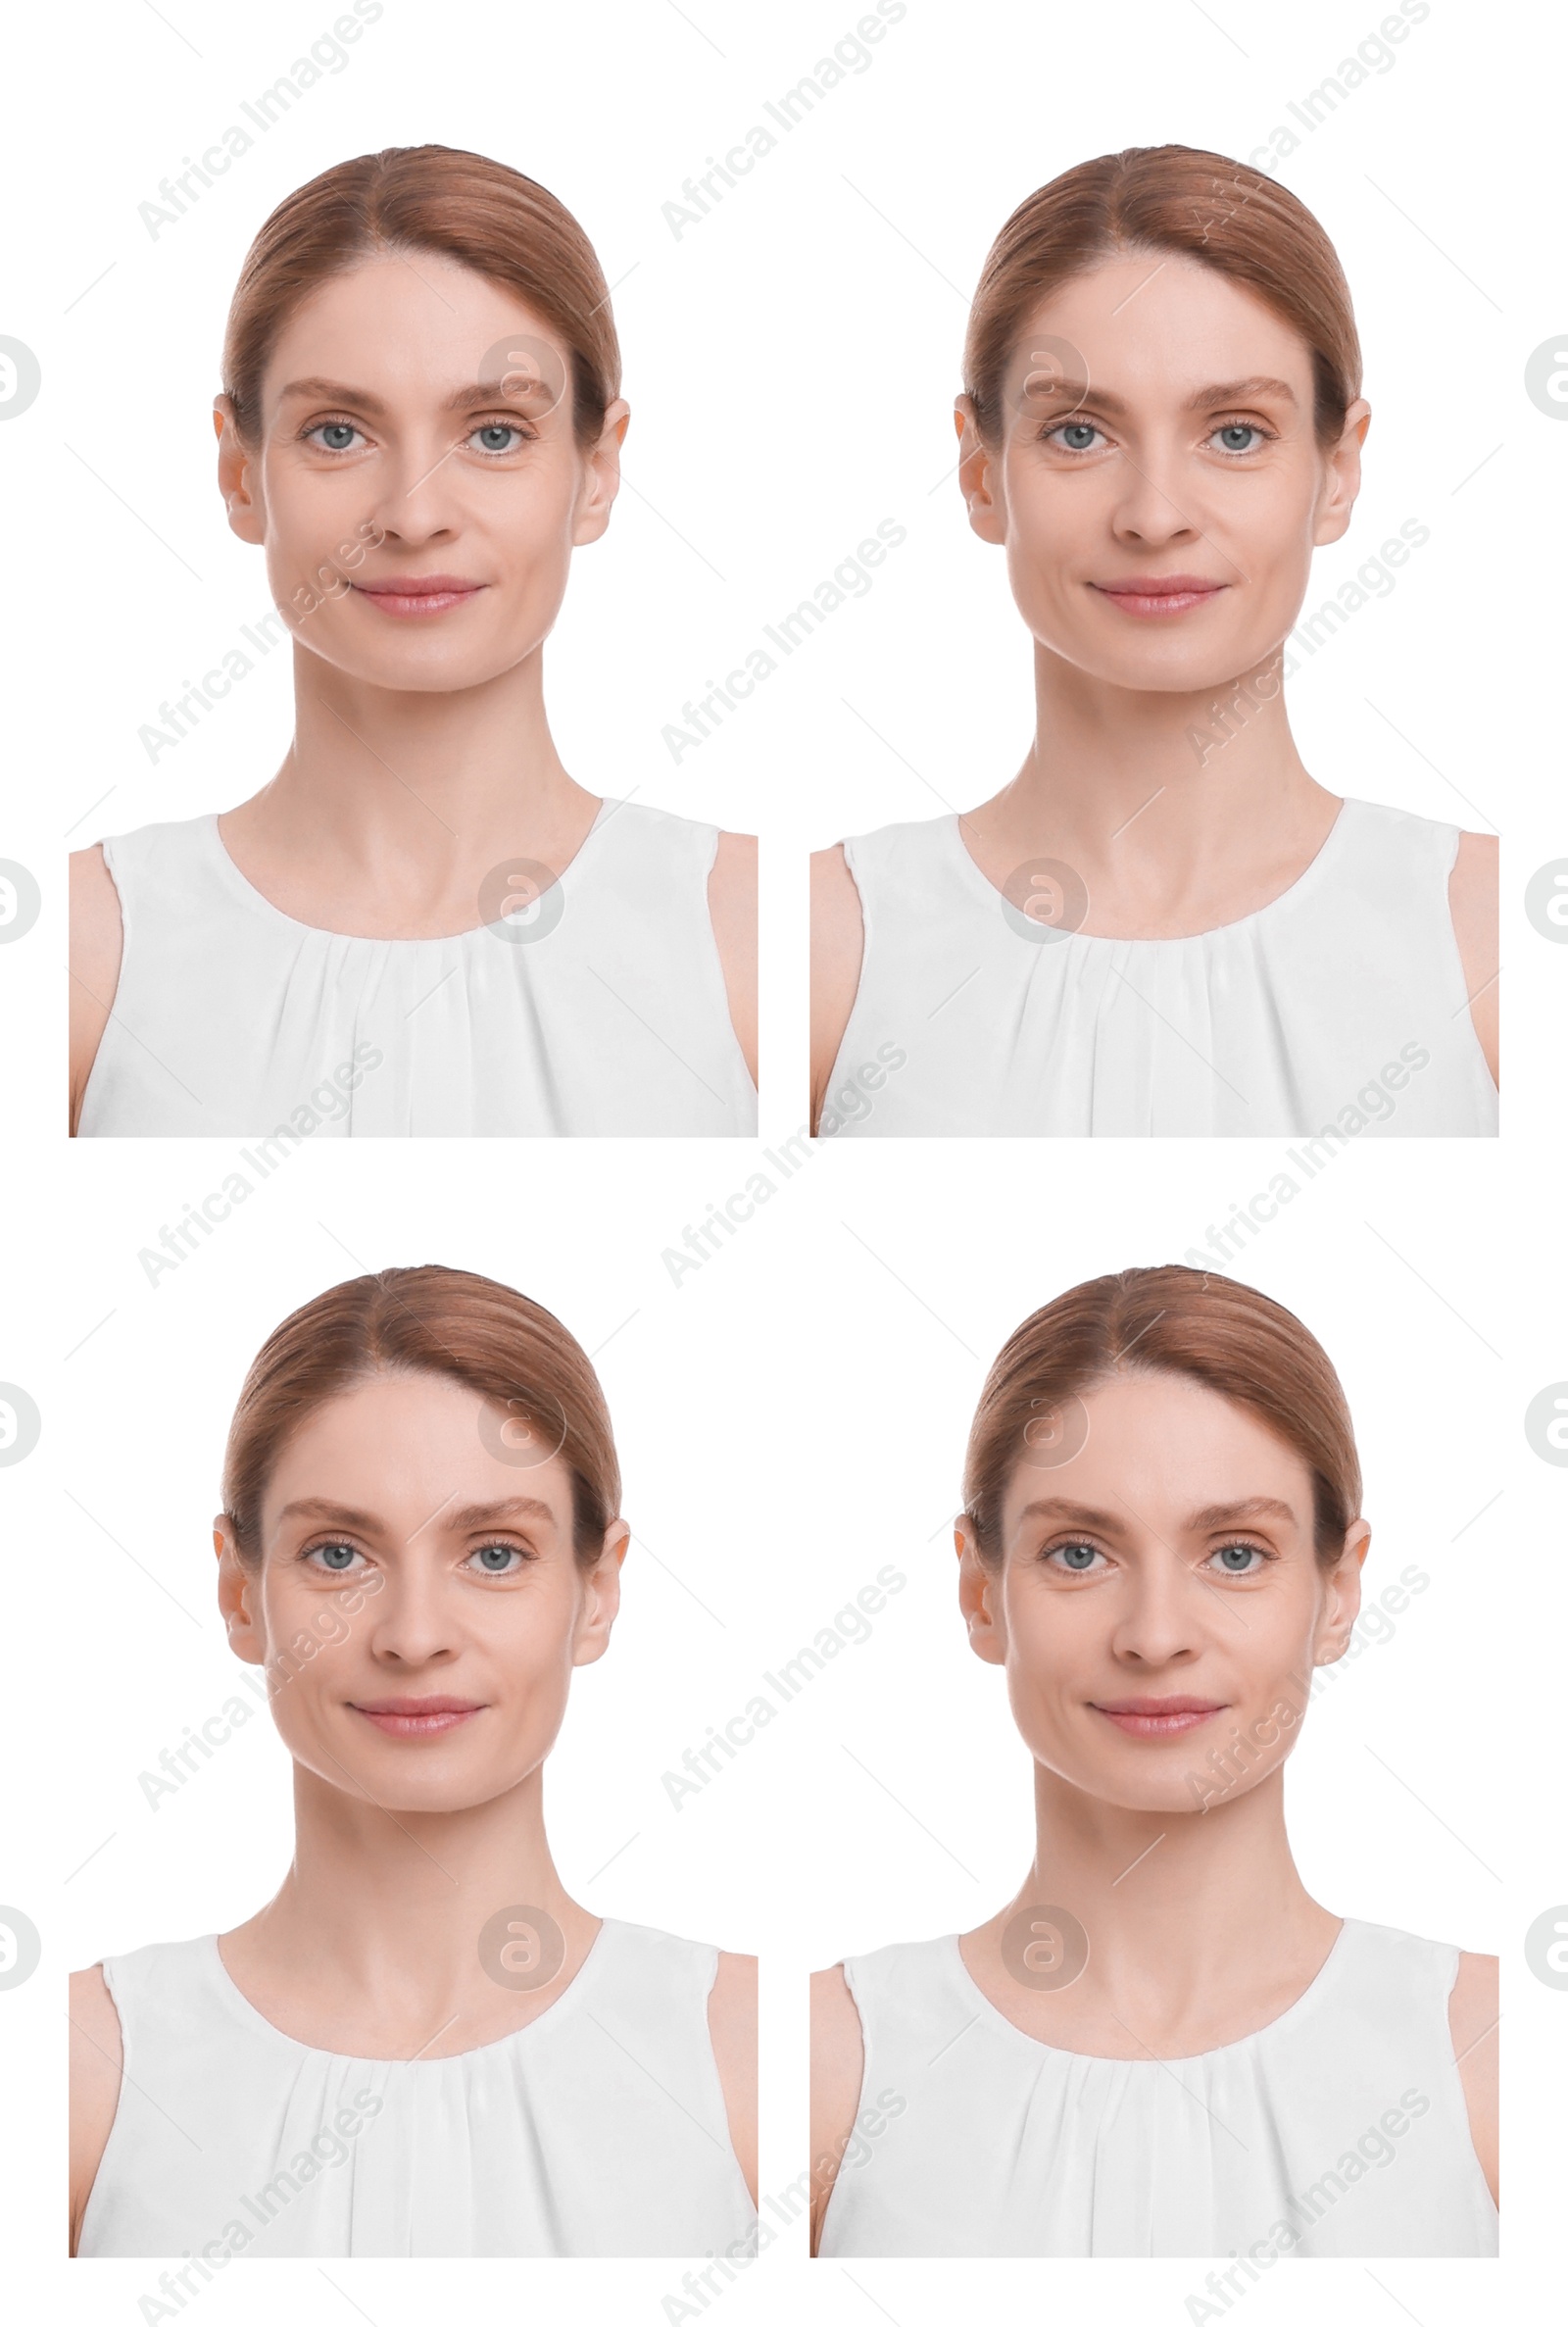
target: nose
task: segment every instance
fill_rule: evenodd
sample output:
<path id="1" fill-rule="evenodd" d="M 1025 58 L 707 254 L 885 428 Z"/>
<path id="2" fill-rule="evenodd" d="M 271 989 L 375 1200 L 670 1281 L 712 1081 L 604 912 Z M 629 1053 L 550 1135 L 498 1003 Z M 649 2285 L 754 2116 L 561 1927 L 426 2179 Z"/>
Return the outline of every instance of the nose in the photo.
<path id="1" fill-rule="evenodd" d="M 1201 525 L 1178 496 L 1184 493 L 1192 500 L 1191 480 L 1181 474 L 1174 445 L 1141 443 L 1136 459 L 1123 449 L 1117 457 L 1117 489 L 1111 513 L 1111 527 L 1119 543 L 1160 550 L 1184 539 L 1194 541 L 1201 539 Z"/>
<path id="2" fill-rule="evenodd" d="M 439 1577 L 415 1559 L 388 1565 L 382 1587 L 368 1605 L 369 1620 L 368 1646 L 375 1660 L 385 1666 L 416 1667 L 456 1656 L 459 1645 Z"/>
<path id="3" fill-rule="evenodd" d="M 448 438 L 406 442 L 377 471 L 378 488 L 370 515 L 382 538 L 406 547 L 418 548 L 456 532 L 459 522 L 457 500 L 459 481 L 453 459 L 455 448 Z"/>
<path id="4" fill-rule="evenodd" d="M 1179 1557 L 1159 1545 L 1152 1545 L 1144 1558 L 1128 1565 L 1112 1633 L 1111 1650 L 1120 1661 L 1153 1669 L 1196 1659 L 1203 1645 L 1207 1593 L 1185 1570 Z"/>

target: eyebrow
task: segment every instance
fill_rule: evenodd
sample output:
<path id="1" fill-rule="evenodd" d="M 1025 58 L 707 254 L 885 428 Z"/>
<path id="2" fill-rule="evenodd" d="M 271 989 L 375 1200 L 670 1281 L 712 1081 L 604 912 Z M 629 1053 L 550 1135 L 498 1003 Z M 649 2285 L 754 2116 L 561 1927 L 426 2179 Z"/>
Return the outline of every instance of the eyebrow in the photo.
<path id="1" fill-rule="evenodd" d="M 463 1532 L 526 1516 L 555 1524 L 557 1515 L 550 1504 L 536 1497 L 519 1496 L 451 1508 L 443 1506 L 423 1523 L 426 1527 L 437 1521 Z M 278 1521 L 294 1517 L 350 1527 L 364 1533 L 379 1533 L 385 1530 L 385 1521 L 372 1513 L 325 1498 L 308 1497 L 289 1502 L 278 1513 Z"/>
<path id="2" fill-rule="evenodd" d="M 499 1524 L 514 1518 L 536 1518 L 554 1524 L 558 1515 L 549 1503 L 540 1498 L 519 1496 L 488 1502 L 464 1505 L 443 1514 L 447 1525 L 462 1531 Z"/>
<path id="3" fill-rule="evenodd" d="M 1034 1499 L 1022 1509 L 1018 1515 L 1020 1522 L 1034 1516 L 1069 1524 L 1079 1524 L 1096 1527 L 1102 1532 L 1127 1533 L 1126 1521 L 1118 1514 L 1061 1498 Z"/>
<path id="4" fill-rule="evenodd" d="M 1256 375 L 1246 378 L 1209 384 L 1198 388 L 1184 402 L 1182 410 L 1196 412 L 1273 397 L 1297 406 L 1298 398 L 1288 382 L 1271 376 Z M 1092 382 L 1061 379 L 1039 391 L 1039 401 L 1070 397 L 1077 404 L 1089 402 L 1113 415 L 1124 416 L 1130 408 L 1123 399 Z"/>
<path id="5" fill-rule="evenodd" d="M 1205 1532 L 1250 1519 L 1273 1518 L 1295 1525 L 1298 1515 L 1291 1506 L 1277 1498 L 1257 1496 L 1208 1506 L 1193 1512 L 1183 1524 L 1191 1532 Z M 1036 1516 L 1059 1523 L 1093 1526 L 1104 1533 L 1129 1533 L 1127 1521 L 1118 1514 L 1060 1498 L 1032 1499 L 1017 1514 L 1020 1522 Z"/>
<path id="6" fill-rule="evenodd" d="M 1259 1496 L 1209 1506 L 1192 1514 L 1189 1525 L 1198 1532 L 1243 1522 L 1250 1518 L 1275 1518 L 1293 1525 L 1298 1516 L 1290 1505 L 1276 1498 Z"/>
<path id="7" fill-rule="evenodd" d="M 309 377 L 287 383 L 279 392 L 279 402 L 292 399 L 320 401 L 349 406 L 370 415 L 384 416 L 388 407 L 370 391 L 350 384 L 321 377 Z M 518 402 L 506 393 L 500 381 L 460 384 L 442 402 L 440 410 L 456 412 Z"/>
<path id="8" fill-rule="evenodd" d="M 380 1522 L 374 1515 L 325 1498 L 309 1497 L 297 1499 L 284 1506 L 277 1515 L 279 1522 L 292 1516 L 354 1527 L 366 1533 L 379 1529 Z"/>

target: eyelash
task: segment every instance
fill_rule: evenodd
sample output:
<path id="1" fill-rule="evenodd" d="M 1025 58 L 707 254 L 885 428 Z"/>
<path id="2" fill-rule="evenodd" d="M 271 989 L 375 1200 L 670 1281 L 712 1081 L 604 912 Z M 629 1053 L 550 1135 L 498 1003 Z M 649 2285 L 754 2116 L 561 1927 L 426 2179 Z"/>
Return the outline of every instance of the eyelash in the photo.
<path id="1" fill-rule="evenodd" d="M 533 1561 L 537 1555 L 528 1548 L 520 1544 L 499 1541 L 492 1543 L 483 1543 L 473 1546 L 467 1556 L 467 1560 L 471 1560 L 484 1551 L 498 1549 L 516 1554 L 518 1564 L 500 1571 L 475 1568 L 472 1572 L 510 1578 L 520 1572 L 522 1567 Z"/>
<path id="2" fill-rule="evenodd" d="M 479 458 L 495 462 L 510 457 L 520 449 L 522 444 L 537 442 L 537 433 L 514 417 L 498 415 L 490 419 L 480 418 L 472 421 L 466 433 L 470 437 L 486 427 L 505 426 L 520 438 L 521 444 L 512 446 L 501 452 L 479 450 Z M 346 458 L 356 447 L 329 448 L 314 442 L 319 431 L 329 427 L 349 427 L 362 436 L 366 433 L 348 415 L 329 415 L 312 422 L 300 432 L 302 441 L 311 443 L 330 459 Z"/>
<path id="3" fill-rule="evenodd" d="M 1067 1568 L 1056 1561 L 1055 1555 L 1073 1549 L 1089 1549 L 1105 1558 L 1102 1548 L 1085 1538 L 1069 1538 L 1046 1548 L 1041 1555 L 1042 1563 L 1055 1566 L 1056 1571 L 1077 1576 L 1101 1572 L 1092 1568 L 1074 1569 Z M 1247 1539 L 1234 1539 L 1214 1546 L 1205 1559 L 1204 1567 L 1226 1550 L 1246 1550 L 1256 1554 L 1259 1560 L 1265 1565 L 1275 1560 L 1278 1555 L 1262 1544 Z M 1261 1567 L 1255 1566 L 1241 1571 L 1214 1569 L 1213 1573 L 1227 1573 L 1237 1580 L 1245 1580 L 1261 1572 Z"/>
<path id="4" fill-rule="evenodd" d="M 316 1560 L 316 1554 L 334 1549 L 352 1550 L 362 1560 L 364 1557 L 357 1547 L 338 1537 L 329 1537 L 318 1541 L 304 1548 L 298 1556 L 301 1563 L 311 1565 L 315 1572 L 340 1577 L 353 1573 L 353 1568 L 327 1568 Z"/>
<path id="5" fill-rule="evenodd" d="M 471 1547 L 465 1561 L 466 1565 L 485 1550 L 502 1549 L 516 1555 L 518 1564 L 503 1570 L 485 1570 L 476 1568 L 471 1571 L 503 1579 L 514 1576 L 538 1556 L 530 1549 L 522 1545 L 498 1540 L 490 1543 L 482 1542 Z M 344 1538 L 330 1537 L 307 1546 L 299 1555 L 300 1563 L 311 1565 L 316 1572 L 340 1578 L 357 1572 L 353 1567 L 329 1568 L 319 1563 L 314 1556 L 328 1549 L 345 1549 L 355 1552 L 363 1560 L 364 1555 Z"/>
<path id="6" fill-rule="evenodd" d="M 1250 457 L 1277 439 L 1277 432 L 1253 419 L 1237 416 L 1214 422 L 1208 432 L 1209 437 L 1228 427 L 1247 427 L 1262 438 L 1262 444 L 1249 447 L 1245 453 L 1222 452 L 1220 458 L 1231 461 L 1239 461 Z M 1040 441 L 1054 443 L 1056 431 L 1073 426 L 1090 426 L 1102 435 L 1106 433 L 1100 423 L 1080 415 L 1075 415 L 1044 426 L 1040 432 Z M 1055 442 L 1054 448 L 1072 459 L 1087 459 L 1096 448 L 1070 448 Z"/>

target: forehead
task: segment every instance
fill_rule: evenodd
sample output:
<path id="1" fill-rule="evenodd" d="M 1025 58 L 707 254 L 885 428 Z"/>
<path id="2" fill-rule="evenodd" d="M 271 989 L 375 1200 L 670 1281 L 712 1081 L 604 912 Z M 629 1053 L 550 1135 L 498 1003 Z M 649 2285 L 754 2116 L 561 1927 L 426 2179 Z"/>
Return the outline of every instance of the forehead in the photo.
<path id="1" fill-rule="evenodd" d="M 1047 1416 L 1021 1440 L 1004 1503 L 1009 1524 L 1033 1502 L 1052 1498 L 1172 1518 L 1220 1505 L 1267 1497 L 1284 1503 L 1308 1526 L 1312 1503 L 1311 1478 L 1303 1459 L 1252 1411 L 1186 1376 L 1152 1373 L 1122 1376 L 1090 1389 L 1065 1411 Z"/>
<path id="2" fill-rule="evenodd" d="M 510 288 L 441 254 L 418 251 L 375 254 L 317 285 L 284 322 L 271 348 L 267 367 L 270 391 L 276 395 L 297 377 L 326 374 L 345 382 L 395 390 L 399 386 L 447 389 L 483 378 L 499 380 L 506 371 L 509 351 L 527 351 L 555 388 L 563 387 L 569 373 L 569 352 L 556 327 Z"/>
<path id="3" fill-rule="evenodd" d="M 1063 283 L 1036 305 L 1015 340 L 1009 359 L 1009 375 L 1028 370 L 1032 341 L 1063 340 L 1084 356 L 1090 383 L 1130 393 L 1157 386 L 1189 390 L 1219 381 L 1270 374 L 1310 395 L 1311 351 L 1298 333 L 1256 294 L 1209 266 L 1173 253 L 1136 252 L 1116 255 Z"/>
<path id="4" fill-rule="evenodd" d="M 546 1502 L 559 1513 L 570 1515 L 570 1471 L 559 1452 L 558 1417 L 545 1411 L 527 1411 L 519 1401 L 506 1413 L 458 1381 L 431 1374 L 381 1375 L 338 1394 L 310 1412 L 283 1443 L 268 1482 L 266 1504 L 269 1513 L 303 1496 L 324 1496 L 402 1517 L 416 1504 L 421 1519 L 442 1509 L 528 1496 Z"/>

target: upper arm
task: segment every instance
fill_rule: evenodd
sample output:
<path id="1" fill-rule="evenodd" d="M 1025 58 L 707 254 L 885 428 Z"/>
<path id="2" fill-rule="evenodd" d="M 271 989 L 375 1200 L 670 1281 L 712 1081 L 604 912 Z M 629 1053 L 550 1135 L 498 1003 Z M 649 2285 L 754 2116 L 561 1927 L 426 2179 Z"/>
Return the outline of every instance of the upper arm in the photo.
<path id="1" fill-rule="evenodd" d="M 854 2130 L 863 2075 L 864 2048 L 859 2016 L 840 1964 L 812 1976 L 810 1984 L 810 2222 L 812 2254 L 817 2253 L 823 2219 L 844 2152 Z"/>
<path id="2" fill-rule="evenodd" d="M 100 844 L 70 857 L 70 1130 L 74 1136 L 83 1094 L 116 995 L 122 963 L 122 922 L 120 899 Z"/>
<path id="3" fill-rule="evenodd" d="M 831 1073 L 852 1011 L 860 976 L 864 937 L 859 894 L 840 844 L 810 857 L 811 964 L 810 968 L 810 1121 L 814 1135 Z"/>
<path id="4" fill-rule="evenodd" d="M 720 1952 L 717 1972 L 709 2000 L 709 2025 L 724 2098 L 731 2141 L 754 2203 L 758 2202 L 758 1958 Z"/>
<path id="5" fill-rule="evenodd" d="M 758 843 L 755 836 L 721 831 L 708 886 L 710 912 L 726 985 L 731 1021 L 755 1084 L 758 1080 Z"/>
<path id="6" fill-rule="evenodd" d="M 120 2020 L 100 1964 L 72 1975 L 70 1982 L 70 2253 L 76 2253 L 81 2221 L 116 2113 L 122 2079 L 122 2050 Z"/>
<path id="7" fill-rule="evenodd" d="M 1498 1958 L 1461 1953 L 1458 1972 L 1449 1999 L 1449 2025 L 1466 2103 L 1472 2143 L 1494 2203 L 1498 2192 Z"/>
<path id="8" fill-rule="evenodd" d="M 1498 882 L 1498 842 L 1494 836 L 1462 831 L 1448 884 L 1449 907 L 1461 960 L 1473 1022 L 1494 1083 L 1498 1078 L 1499 1022 L 1497 979 L 1499 949 Z"/>

